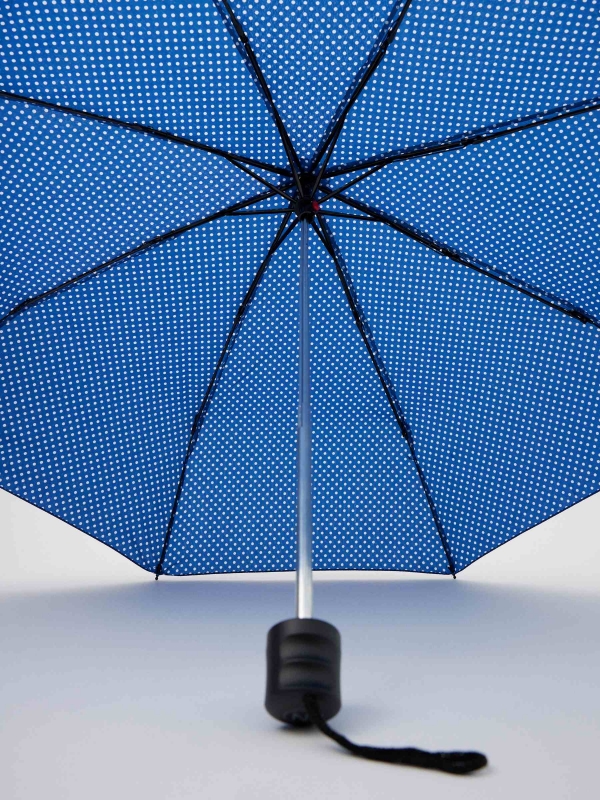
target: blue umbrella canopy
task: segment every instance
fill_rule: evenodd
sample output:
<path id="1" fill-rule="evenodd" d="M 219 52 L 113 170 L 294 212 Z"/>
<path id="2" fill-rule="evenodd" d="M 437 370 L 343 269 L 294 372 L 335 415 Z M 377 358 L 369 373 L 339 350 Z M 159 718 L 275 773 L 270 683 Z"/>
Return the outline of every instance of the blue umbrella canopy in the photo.
<path id="1" fill-rule="evenodd" d="M 3 488 L 88 533 L 157 575 L 292 570 L 296 565 L 296 436 L 298 381 L 298 271 L 301 219 L 309 225 L 315 569 L 374 569 L 456 574 L 482 555 L 600 489 L 600 291 L 597 164 L 600 141 L 600 16 L 597 2 L 479 2 L 290 0 L 274 3 L 245 0 L 158 3 L 25 0 L 3 6 L 2 19 L 1 137 L 3 163 L 0 338 L 3 389 L 0 476 Z"/>

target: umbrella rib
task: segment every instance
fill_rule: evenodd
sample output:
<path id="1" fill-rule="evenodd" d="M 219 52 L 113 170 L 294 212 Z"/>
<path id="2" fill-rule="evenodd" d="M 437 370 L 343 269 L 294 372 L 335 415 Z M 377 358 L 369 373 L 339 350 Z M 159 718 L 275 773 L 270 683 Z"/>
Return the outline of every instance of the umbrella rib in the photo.
<path id="1" fill-rule="evenodd" d="M 362 308 L 345 262 L 326 221 L 321 214 L 317 214 L 319 225 L 313 223 L 313 227 L 333 261 L 344 292 L 355 322 L 375 369 L 395 419 L 406 442 L 430 511 L 452 575 L 456 577 L 456 568 L 447 536 L 443 526 L 428 483 L 417 455 L 413 436 L 401 407 L 391 379 L 379 352 L 372 332 Z"/>
<path id="2" fill-rule="evenodd" d="M 338 199 L 348 205 L 368 215 L 374 220 L 385 224 L 440 255 L 446 256 L 451 260 L 514 290 L 584 324 L 589 324 L 600 330 L 600 320 L 570 301 L 531 284 L 504 271 L 498 269 L 453 247 L 447 245 L 415 227 L 384 212 L 346 195 L 340 195 Z"/>
<path id="3" fill-rule="evenodd" d="M 257 203 L 274 196 L 275 191 L 269 191 L 246 199 L 207 216 L 155 237 L 133 248 L 63 282 L 35 296 L 26 299 L 13 308 L 0 319 L 0 328 L 12 319 L 33 306 L 93 276 L 103 272 L 129 258 L 141 254 L 154 247 L 208 223 L 227 216 L 235 216 L 236 212 L 250 205 Z"/>
<path id="4" fill-rule="evenodd" d="M 600 95 L 591 98 L 550 109 L 545 111 L 499 123 L 475 130 L 454 135 L 454 136 L 371 157 L 360 161 L 333 167 L 325 172 L 325 177 L 331 177 L 373 167 L 380 168 L 395 162 L 404 161 L 425 156 L 453 151 L 535 128 L 550 123 L 570 118 L 600 109 Z"/>
<path id="5" fill-rule="evenodd" d="M 240 22 L 236 16 L 228 0 L 213 0 L 226 25 L 234 40 L 237 49 L 247 66 L 270 112 L 279 133 L 297 189 L 301 194 L 302 190 L 299 173 L 301 164 L 290 137 L 277 108 L 271 92 L 250 42 Z"/>
<path id="6" fill-rule="evenodd" d="M 291 203 L 293 199 L 282 187 L 278 187 L 246 167 L 232 160 L 231 163 L 239 169 L 244 172 L 257 181 Z"/>
<path id="7" fill-rule="evenodd" d="M 388 48 L 393 41 L 410 7 L 412 0 L 396 0 L 392 9 L 377 38 L 376 42 L 362 66 L 333 117 L 324 136 L 311 162 L 311 172 L 323 161 L 313 188 L 311 198 L 315 195 L 349 113 L 387 52 Z"/>
<path id="8" fill-rule="evenodd" d="M 380 222 L 374 218 L 362 215 L 347 213 L 336 212 L 327 210 L 321 210 L 320 212 L 321 216 L 326 217 L 333 217 L 347 219 L 356 219 L 369 222 Z"/>
<path id="9" fill-rule="evenodd" d="M 218 383 L 235 343 L 242 322 L 271 259 L 277 250 L 300 220 L 296 219 L 288 226 L 292 211 L 286 211 L 285 216 L 267 253 L 256 273 L 238 309 L 222 349 L 199 408 L 194 417 L 181 469 L 178 483 L 161 552 L 155 571 L 156 580 L 161 573 L 169 544 L 182 492 L 189 461 L 195 446 L 199 432 L 207 413 Z"/>
<path id="10" fill-rule="evenodd" d="M 330 191 L 318 200 L 320 204 L 325 203 L 327 200 L 334 199 L 342 193 L 354 185 L 362 181 L 371 175 L 382 169 L 382 166 L 376 165 L 363 174 L 351 180 L 339 187 Z M 320 188 L 322 189 L 322 184 Z"/>
<path id="11" fill-rule="evenodd" d="M 243 216 L 253 216 L 268 215 L 286 213 L 289 209 L 289 207 L 280 207 L 267 209 L 245 211 L 233 212 L 229 213 L 228 216 L 236 217 Z"/>
<path id="12" fill-rule="evenodd" d="M 2 90 L 0 90 L 0 99 L 10 100 L 41 107 L 58 112 L 106 124 L 185 146 L 224 158 L 233 163 L 239 162 L 277 174 L 289 177 L 289 170 L 256 159 L 229 152 L 223 149 L 204 144 L 188 138 L 136 122 L 130 122 L 67 106 Z"/>

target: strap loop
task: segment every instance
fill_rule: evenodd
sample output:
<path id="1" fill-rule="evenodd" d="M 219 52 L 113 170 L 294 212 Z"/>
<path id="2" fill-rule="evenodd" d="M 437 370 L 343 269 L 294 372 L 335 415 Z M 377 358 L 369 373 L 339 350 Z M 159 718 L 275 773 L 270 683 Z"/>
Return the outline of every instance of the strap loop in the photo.
<path id="1" fill-rule="evenodd" d="M 311 722 L 326 735 L 356 756 L 378 761 L 414 766 L 456 774 L 467 774 L 486 766 L 488 762 L 486 756 L 477 752 L 430 752 L 411 747 L 401 748 L 382 748 L 355 744 L 329 726 L 323 717 L 320 710 L 317 697 L 307 693 L 303 699 L 306 711 Z"/>

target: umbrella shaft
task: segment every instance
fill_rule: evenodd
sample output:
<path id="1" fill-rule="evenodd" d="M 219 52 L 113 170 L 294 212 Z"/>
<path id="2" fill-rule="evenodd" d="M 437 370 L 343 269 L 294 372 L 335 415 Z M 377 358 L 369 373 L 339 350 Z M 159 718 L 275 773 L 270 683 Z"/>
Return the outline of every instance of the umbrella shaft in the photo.
<path id="1" fill-rule="evenodd" d="M 308 221 L 301 220 L 300 296 L 300 327 L 299 390 L 298 428 L 298 475 L 297 498 L 297 563 L 296 586 L 296 613 L 298 618 L 310 618 L 312 614 L 312 430 L 310 387 L 310 342 L 309 319 Z"/>

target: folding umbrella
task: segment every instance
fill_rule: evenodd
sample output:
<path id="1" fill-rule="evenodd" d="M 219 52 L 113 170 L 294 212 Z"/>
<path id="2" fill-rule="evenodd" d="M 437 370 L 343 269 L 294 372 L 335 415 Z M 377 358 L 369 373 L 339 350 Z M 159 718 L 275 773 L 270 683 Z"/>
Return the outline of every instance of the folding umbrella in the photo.
<path id="1" fill-rule="evenodd" d="M 457 772 L 472 771 L 486 763 L 479 753 L 436 753 L 355 746 L 326 725 L 339 708 L 339 633 L 312 615 L 312 569 L 400 570 L 455 575 L 484 554 L 598 490 L 600 274 L 597 267 L 599 22 L 597 2 L 374 0 L 141 2 L 25 0 L 3 8 L 2 146 L 4 170 L 0 343 L 3 375 L 1 486 L 81 529 L 157 575 L 297 570 L 297 615 L 269 631 L 267 709 L 292 725 L 311 721 L 358 755 Z"/>

